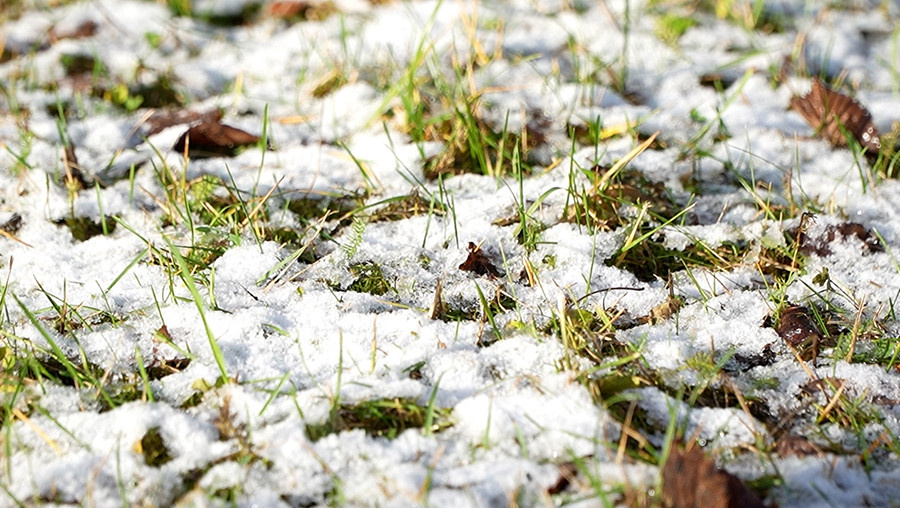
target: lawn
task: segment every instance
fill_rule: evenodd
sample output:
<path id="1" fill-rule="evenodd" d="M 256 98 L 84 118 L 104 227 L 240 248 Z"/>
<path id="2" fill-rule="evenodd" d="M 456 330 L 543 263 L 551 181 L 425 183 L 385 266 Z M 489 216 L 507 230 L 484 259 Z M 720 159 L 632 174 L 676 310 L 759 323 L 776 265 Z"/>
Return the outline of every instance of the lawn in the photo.
<path id="1" fill-rule="evenodd" d="M 896 150 L 900 121 L 900 7 L 891 1 L 637 0 L 510 1 L 5 0 L 0 24 L 0 506 L 695 506 L 897 506 L 900 502 L 900 261 L 900 189 Z"/>

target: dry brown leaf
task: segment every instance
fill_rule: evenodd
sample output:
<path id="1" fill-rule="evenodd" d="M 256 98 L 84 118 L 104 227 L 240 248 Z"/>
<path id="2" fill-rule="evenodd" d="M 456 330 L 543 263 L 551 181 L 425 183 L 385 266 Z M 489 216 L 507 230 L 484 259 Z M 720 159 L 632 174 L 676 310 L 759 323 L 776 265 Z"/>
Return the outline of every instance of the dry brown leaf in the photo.
<path id="1" fill-rule="evenodd" d="M 816 357 L 818 353 L 819 344 L 822 338 L 818 328 L 806 308 L 797 305 L 788 307 L 781 311 L 776 331 L 783 340 L 792 348 L 796 350 L 802 359 L 809 360 Z"/>
<path id="2" fill-rule="evenodd" d="M 459 270 L 470 271 L 483 276 L 499 277 L 503 276 L 493 263 L 484 253 L 480 247 L 472 242 L 468 242 L 468 248 L 469 254 L 467 258 L 459 267 Z"/>
<path id="3" fill-rule="evenodd" d="M 663 494 L 667 506 L 674 508 L 765 508 L 755 493 L 746 488 L 739 478 L 725 471 L 718 469 L 713 461 L 707 458 L 699 448 L 695 446 L 683 451 L 673 447 L 663 468 Z"/>
<path id="4" fill-rule="evenodd" d="M 150 136 L 172 126 L 197 122 L 201 123 L 212 122 L 219 122 L 222 115 L 220 109 L 213 109 L 203 112 L 178 109 L 180 110 L 157 110 L 150 114 L 143 123 L 147 126 L 147 130 L 143 135 Z"/>
<path id="5" fill-rule="evenodd" d="M 257 144 L 260 138 L 244 131 L 221 123 L 217 120 L 213 121 L 208 120 L 192 126 L 180 137 L 173 147 L 176 152 L 181 153 L 187 152 L 188 157 L 194 158 L 225 157 L 232 157 L 243 147 Z"/>
<path id="6" fill-rule="evenodd" d="M 877 154 L 881 147 L 880 137 L 868 110 L 853 98 L 830 89 L 817 78 L 814 78 L 810 92 L 802 96 L 796 96 L 791 99 L 790 106 L 804 117 L 808 124 L 813 127 L 822 138 L 828 141 L 834 146 L 847 146 L 847 140 L 843 130 L 848 132 L 865 148 L 871 153 Z"/>

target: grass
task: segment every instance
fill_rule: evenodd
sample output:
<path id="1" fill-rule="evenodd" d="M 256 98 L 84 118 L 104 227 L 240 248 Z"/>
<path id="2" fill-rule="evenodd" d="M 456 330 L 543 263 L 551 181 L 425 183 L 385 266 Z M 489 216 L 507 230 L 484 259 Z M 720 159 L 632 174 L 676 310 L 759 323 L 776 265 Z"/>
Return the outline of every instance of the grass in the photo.
<path id="1" fill-rule="evenodd" d="M 451 409 L 434 408 L 433 401 L 426 407 L 413 400 L 400 398 L 392 399 L 375 399 L 351 405 L 343 404 L 333 411 L 327 422 L 322 424 L 307 424 L 307 433 L 313 441 L 337 432 L 355 429 L 362 429 L 370 436 L 394 439 L 401 433 L 408 429 L 421 428 L 424 434 L 433 435 L 452 426 Z"/>
<path id="2" fill-rule="evenodd" d="M 8 275 L 0 287 L 0 438 L 4 494 L 13 499 L 12 484 L 28 431 L 51 453 L 63 453 L 64 438 L 88 448 L 48 396 L 63 390 L 87 413 L 143 404 L 176 408 L 214 432 L 229 451 L 183 472 L 173 497 L 196 493 L 217 503 L 240 504 L 253 495 L 240 477 L 220 484 L 203 477 L 219 465 L 233 463 L 255 474 L 283 466 L 270 457 L 275 446 L 298 445 L 326 480 L 315 498 L 282 496 L 290 504 L 355 504 L 347 470 L 324 451 L 359 430 L 380 447 L 415 434 L 430 443 L 403 462 L 424 472 L 410 495 L 424 505 L 435 488 L 447 489 L 443 456 L 463 439 L 471 461 L 507 452 L 529 461 L 541 452 L 526 438 L 527 417 L 503 414 L 505 393 L 553 394 L 521 371 L 519 347 L 531 340 L 557 355 L 534 360 L 561 373 L 616 423 L 620 437 L 566 436 L 611 451 L 618 468 L 664 464 L 671 447 L 690 437 L 684 413 L 704 408 L 744 413 L 765 429 L 737 448 L 714 449 L 723 463 L 749 456 L 772 471 L 750 485 L 764 495 L 784 488 L 775 441 L 800 432 L 831 455 L 858 460 L 869 472 L 892 466 L 899 432 L 879 395 L 841 378 L 847 369 L 877 368 L 890 381 L 900 366 L 894 299 L 878 301 L 891 279 L 860 284 L 804 243 L 819 214 L 843 221 L 834 202 L 806 189 L 799 153 L 793 166 L 734 148 L 730 112 L 756 85 L 752 69 L 736 79 L 712 72 L 708 82 L 718 93 L 713 109 L 693 108 L 685 132 L 646 132 L 658 111 L 641 107 L 641 116 L 609 121 L 610 108 L 594 104 L 599 88 L 614 90 L 628 103 L 644 101 L 635 87 L 635 36 L 653 35 L 677 52 L 686 33 L 718 22 L 757 37 L 793 30 L 792 21 L 766 9 L 765 2 L 736 0 L 677 2 L 662 0 L 640 5 L 625 1 L 618 23 L 622 45 L 602 58 L 573 34 L 558 55 L 515 53 L 504 20 L 483 11 L 460 18 L 456 32 L 444 26 L 444 2 L 423 15 L 408 55 L 379 53 L 359 44 L 357 18 L 326 2 L 277 22 L 307 28 L 340 25 L 339 39 L 316 44 L 297 73 L 296 116 L 284 116 L 284 104 L 265 105 L 259 125 L 259 160 L 247 164 L 247 156 L 202 162 L 171 157 L 167 146 L 144 145 L 154 156 L 116 181 L 99 182 L 83 120 L 102 114 L 131 121 L 149 109 L 201 104 L 173 70 L 140 67 L 123 76 L 99 49 L 61 53 L 54 63 L 64 78 L 52 83 L 31 67 L 41 46 L 8 58 L 20 66 L 0 88 L 15 136 L 2 139 L 9 189 L 0 214 L 16 208 L 20 196 L 64 196 L 65 214 L 0 216 L 4 241 L 36 237 L 41 221 L 52 220 L 71 237 L 72 250 L 127 239 L 139 246 L 100 280 L 67 279 L 58 294 L 46 289 L 59 273 L 21 274 L 22 254 L 0 260 Z M 393 166 L 359 148 L 359 138 L 302 141 L 321 146 L 322 161 L 306 166 L 289 159 L 298 118 L 310 119 L 344 87 L 363 83 L 380 95 L 379 108 L 365 128 L 396 156 Z M 607 475 L 601 454 L 574 447 L 545 460 L 564 468 L 559 484 L 539 493 L 547 503 L 661 504 L 661 497 Z M 771 310 L 760 325 L 774 342 L 749 353 L 693 327 L 735 294 L 760 294 Z M 176 17 L 164 32 L 139 34 L 149 51 L 193 50 L 183 22 L 222 27 L 256 23 L 263 14 L 252 9 L 225 16 L 198 11 L 189 0 L 164 2 Z M 116 452 L 149 468 L 168 468 L 183 454 L 168 422 L 159 421 Z M 478 429 L 458 429 L 452 402 L 470 396 L 456 370 L 470 356 L 492 402 Z M 896 176 L 897 152 L 866 154 L 851 146 L 849 169 L 867 194 Z M 794 413 L 766 399 L 790 387 L 773 365 L 806 380 L 793 396 L 811 411 Z M 34 94 L 45 94 L 58 139 L 30 126 Z M 860 246 L 860 265 L 880 263 L 900 271 L 887 239 L 872 231 L 886 251 Z M 262 87 L 248 73 L 226 86 L 237 104 L 253 103 Z M 224 349 L 215 320 L 226 315 L 251 322 Z M 812 341 L 789 344 L 779 329 L 800 311 Z M 541 92 L 504 83 L 524 68 L 541 73 Z M 299 324 L 334 311 L 311 296 L 325 292 L 341 317 L 324 328 Z M 658 368 L 661 332 L 679 361 L 675 369 Z M 729 212 L 743 221 L 733 234 L 709 233 Z M 304 436 L 271 441 L 271 425 L 300 428 Z M 61 494 L 45 491 L 17 503 L 72 502 Z M 507 493 L 509 503 L 533 499 L 524 479 Z M 512 417 L 510 442 L 494 441 L 492 427 Z M 669 406 L 664 418 L 645 401 L 657 390 Z M 751 46 L 720 70 L 731 70 L 759 53 Z M 266 255 L 267 267 L 241 262 L 248 249 Z M 117 478 L 123 503 L 140 478 Z M 784 181 L 763 181 L 761 167 L 780 170 Z M 304 189 L 297 177 L 314 166 L 317 180 Z M 460 268 L 483 245 L 480 269 Z M 511 95 L 522 100 L 522 108 L 496 112 Z M 395 383 L 403 395 L 380 395 L 382 383 Z M 25 7 L 14 1 L 1 16 L 17 17 Z M 649 168 L 659 159 L 669 164 L 667 175 Z M 425 357 L 409 341 L 434 344 Z M 37 156 L 55 149 L 51 169 Z M 485 221 L 471 214 L 479 206 L 493 214 Z M 223 274 L 221 265 L 237 258 L 239 267 Z M 418 161 L 405 156 L 408 142 L 418 151 Z M 710 219 L 711 203 L 722 207 L 721 217 Z M 267 369 L 262 379 L 246 379 L 244 374 Z M 373 302 L 392 311 L 363 312 Z M 551 119 L 543 107 L 564 104 Z M 568 95 L 545 96 L 563 84 Z M 418 223 L 415 242 L 404 231 Z"/>
<path id="3" fill-rule="evenodd" d="M 171 242 L 167 241 L 170 250 L 179 268 L 179 274 L 184 283 L 192 296 L 208 339 L 209 344 L 215 363 L 219 370 L 219 381 L 223 383 L 227 383 L 231 381 L 228 375 L 226 364 L 226 360 L 217 340 L 210 327 L 206 314 L 205 306 L 197 288 L 197 285 L 184 259 L 175 245 Z M 212 286 L 208 288 L 210 295 L 214 294 Z"/>

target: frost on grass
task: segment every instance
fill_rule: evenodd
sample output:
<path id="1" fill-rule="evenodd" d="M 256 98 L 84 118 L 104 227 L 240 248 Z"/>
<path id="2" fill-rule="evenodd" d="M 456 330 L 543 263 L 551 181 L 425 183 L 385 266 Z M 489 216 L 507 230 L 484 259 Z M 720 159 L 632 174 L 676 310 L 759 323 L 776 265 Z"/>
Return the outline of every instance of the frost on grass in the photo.
<path id="1" fill-rule="evenodd" d="M 658 3 L 305 3 L 100 1 L 37 8 L 14 1 L 0 32 L 0 326 L 2 482 L 6 504 L 152 504 L 195 503 L 481 506 L 593 503 L 643 505 L 664 502 L 666 455 L 693 445 L 698 479 L 718 479 L 777 505 L 883 505 L 898 497 L 897 349 L 897 199 L 893 86 L 897 72 L 889 26 L 895 5 L 867 11 L 791 2 L 723 12 Z M 863 151 L 829 118 L 809 124 L 789 105 L 816 84 L 867 104 L 882 148 Z"/>

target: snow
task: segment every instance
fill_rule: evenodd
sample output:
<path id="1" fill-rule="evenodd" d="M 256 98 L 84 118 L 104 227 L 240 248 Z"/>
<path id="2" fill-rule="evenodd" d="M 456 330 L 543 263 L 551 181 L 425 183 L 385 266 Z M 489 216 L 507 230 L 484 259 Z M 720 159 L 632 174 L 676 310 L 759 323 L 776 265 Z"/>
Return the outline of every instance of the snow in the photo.
<path id="1" fill-rule="evenodd" d="M 21 215 L 22 227 L 0 238 L 1 358 L 36 356 L 58 347 L 81 366 L 81 353 L 111 387 L 132 383 L 144 389 L 139 367 L 189 357 L 186 368 L 148 382 L 148 391 L 117 407 L 107 408 L 95 389 L 4 378 L 0 504 L 163 505 L 207 502 L 230 491 L 239 506 L 493 506 L 554 504 L 563 499 L 548 492 L 560 479 L 560 465 L 573 461 L 583 469 L 565 494 L 573 505 L 601 504 L 588 478 L 610 489 L 645 491 L 656 488 L 658 468 L 635 458 L 615 456 L 624 432 L 621 417 L 591 397 L 584 379 L 600 380 L 615 369 L 574 355 L 553 330 L 568 308 L 623 313 L 609 340 L 641 352 L 643 367 L 659 374 L 666 388 L 636 382 L 614 396 L 635 401 L 647 428 L 631 425 L 659 451 L 673 417 L 686 438 L 694 437 L 724 466 L 747 481 L 773 475 L 782 481 L 767 493 L 778 506 L 885 505 L 900 496 L 900 385 L 897 370 L 827 355 L 801 367 L 771 325 L 779 303 L 831 306 L 848 316 L 881 322 L 885 339 L 897 336 L 900 187 L 895 180 L 875 180 L 864 161 L 819 139 L 788 102 L 809 87 L 807 78 L 792 77 L 774 87 L 769 70 L 779 67 L 801 32 L 809 72 L 844 76 L 884 136 L 899 118 L 892 4 L 862 12 L 786 0 L 765 5 L 788 16 L 785 33 L 755 33 L 703 13 L 673 48 L 654 34 L 658 9 L 653 2 L 336 2 L 339 13 L 318 21 L 290 22 L 262 17 L 240 27 L 215 28 L 199 19 L 174 16 L 159 2 L 97 0 L 34 8 L 0 26 L 0 40 L 17 55 L 0 65 L 0 225 Z M 776 291 L 750 258 L 729 270 L 684 269 L 649 283 L 607 263 L 624 243 L 628 228 L 596 231 L 562 220 L 570 182 L 589 189 L 588 168 L 611 166 L 639 143 L 627 132 L 593 144 L 572 144 L 566 129 L 599 120 L 602 127 L 633 126 L 645 136 L 657 131 L 663 147 L 642 152 L 628 167 L 692 207 L 683 221 L 662 226 L 657 237 L 667 249 L 742 244 L 785 247 L 784 231 L 800 219 L 779 220 L 760 212 L 759 203 L 816 213 L 809 235 L 851 220 L 884 238 L 885 251 L 863 251 L 855 237 L 832 243 L 830 256 L 812 255 L 790 284 Z M 464 86 L 479 90 L 485 121 L 517 133 L 535 119 L 550 126 L 537 168 L 520 185 L 516 178 L 466 174 L 426 181 L 423 160 L 440 152 L 440 141 L 416 142 L 403 128 L 404 72 L 422 52 L 414 78 L 449 70 L 454 60 L 479 51 L 485 56 Z M 109 82 L 148 83 L 167 75 L 196 111 L 222 107 L 225 123 L 258 134 L 266 127 L 273 151 L 250 147 L 235 157 L 190 160 L 169 149 L 185 129 L 176 125 L 142 139 L 134 135 L 143 115 L 71 91 L 59 56 L 78 54 L 102 60 Z M 251 207 L 272 190 L 271 225 L 288 227 L 313 244 L 318 260 L 280 265 L 300 247 L 188 225 L 158 179 L 164 170 L 188 182 L 208 175 L 219 178 Z M 738 407 L 691 407 L 676 392 L 723 385 L 690 365 L 709 354 L 735 356 L 726 369 L 774 353 L 776 360 L 728 374 L 746 397 L 764 400 L 770 415 L 805 414 L 801 431 L 825 450 L 821 455 L 779 456 L 752 451 L 780 439 L 769 422 Z M 435 432 L 411 427 L 392 439 L 347 429 L 311 441 L 307 426 L 329 423 L 334 406 L 397 398 L 446 411 L 453 425 Z M 415 192 L 444 206 L 447 213 L 365 224 L 358 247 L 347 257 L 353 233 L 334 221 L 309 224 L 288 209 L 288 201 L 343 196 L 356 207 Z M 874 417 L 858 429 L 833 423 L 809 424 L 829 401 L 828 393 L 804 394 L 813 377 L 842 379 L 848 398 Z M 206 322 L 168 254 L 174 244 L 184 254 L 201 235 L 223 239 L 221 256 L 195 274 Z M 64 171 L 56 105 L 72 107 L 65 129 L 86 172 L 110 182 L 72 195 L 56 181 Z M 430 319 L 429 312 L 439 282 L 447 306 L 480 314 L 480 298 L 508 292 L 518 303 L 488 322 Z M 530 213 L 546 226 L 531 253 L 516 240 L 514 225 L 495 223 L 539 202 Z M 357 276 L 348 267 L 364 262 L 380 266 L 391 289 L 381 296 L 348 290 Z M 59 221 L 73 217 L 118 219 L 114 232 L 78 242 Z M 459 269 L 476 243 L 505 275 L 485 278 Z M 152 428 L 157 430 L 171 459 L 161 465 L 147 465 L 140 443 Z M 241 13 L 248 1 L 208 1 L 195 4 L 198 12 L 221 15 Z M 71 32 L 89 20 L 98 25 L 94 36 L 50 42 L 48 31 Z M 673 317 L 644 320 L 673 294 L 685 302 Z M 698 84 L 699 75 L 719 71 L 730 83 L 723 94 Z M 349 80 L 322 97 L 313 92 L 335 71 Z M 230 383 L 216 386 L 221 375 L 209 334 L 221 349 Z M 61 332 L 56 307 L 69 309 L 73 332 Z M 618 76 L 640 104 L 609 83 Z M 682 158 L 689 144 L 710 157 Z M 525 284 L 526 263 L 537 275 L 537 285 Z M 827 269 L 828 286 L 813 280 Z M 570 361 L 588 376 L 563 368 Z M 859 351 L 876 347 L 862 337 Z"/>

